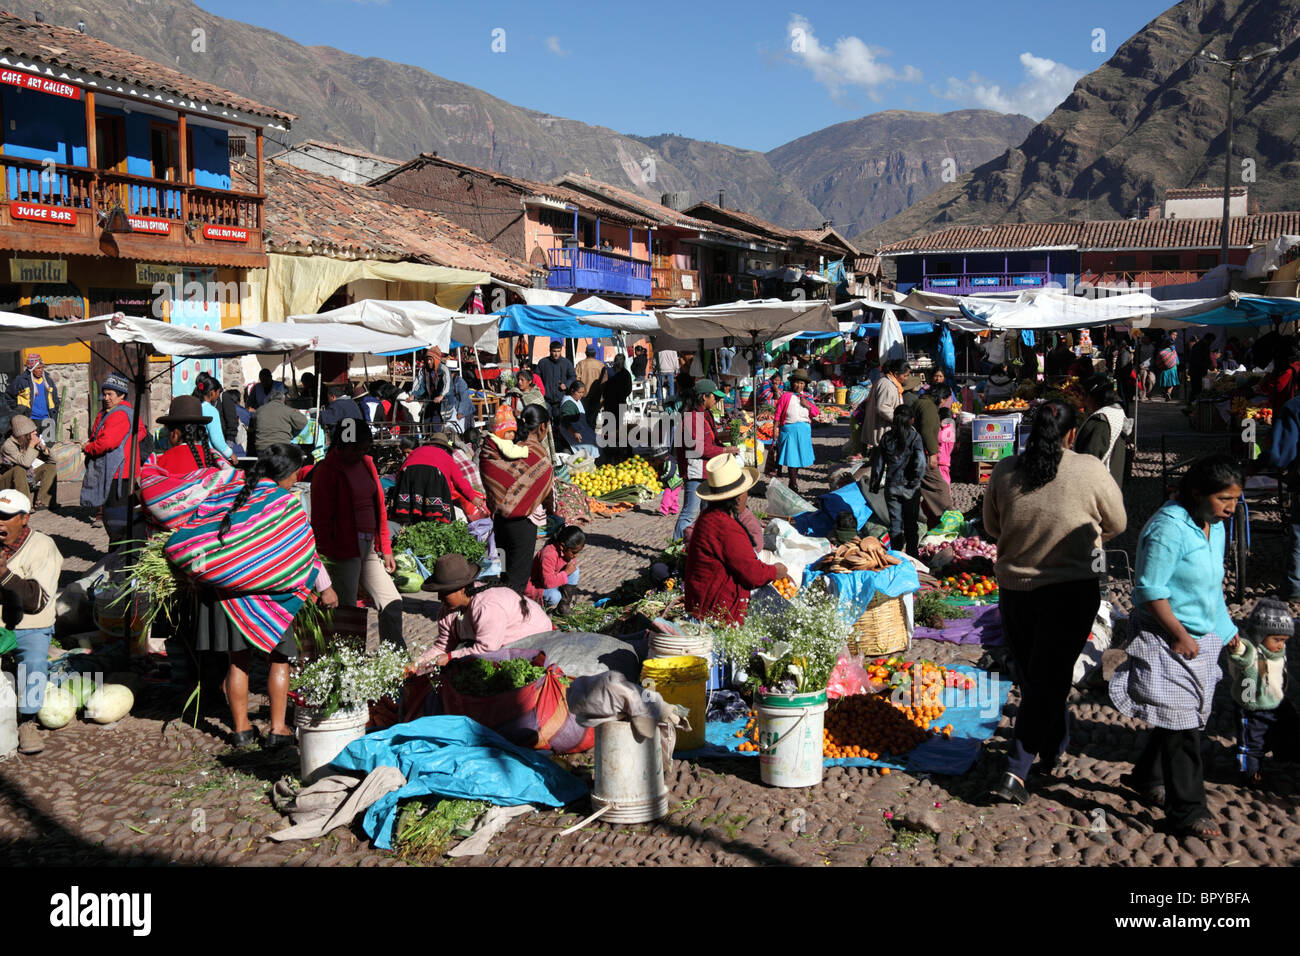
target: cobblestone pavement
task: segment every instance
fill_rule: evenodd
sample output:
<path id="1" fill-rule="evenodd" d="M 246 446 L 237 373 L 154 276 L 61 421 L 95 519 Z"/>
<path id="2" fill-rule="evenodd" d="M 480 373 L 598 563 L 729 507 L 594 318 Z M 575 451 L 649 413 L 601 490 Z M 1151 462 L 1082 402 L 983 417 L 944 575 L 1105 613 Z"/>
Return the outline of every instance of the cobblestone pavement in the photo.
<path id="1" fill-rule="evenodd" d="M 1163 812 L 1146 808 L 1118 781 L 1145 742 L 1145 731 L 1110 708 L 1103 686 L 1072 694 L 1073 738 L 1056 776 L 1039 784 L 1027 807 L 991 806 L 984 795 L 996 780 L 1017 698 L 1014 690 L 998 730 L 970 771 L 960 778 L 829 767 L 820 787 L 782 791 L 761 785 L 755 759 L 676 761 L 670 782 L 670 814 L 664 821 L 637 826 L 593 824 L 567 838 L 559 834 L 589 811 L 585 801 L 564 811 L 543 811 L 517 819 L 495 839 L 488 853 L 458 865 L 970 865 L 1275 865 L 1300 863 L 1300 778 L 1294 765 L 1278 765 L 1266 774 L 1273 791 L 1262 793 L 1237 787 L 1232 762 L 1233 732 L 1223 684 L 1207 734 L 1206 773 L 1209 804 L 1226 834 L 1222 842 L 1178 841 L 1163 832 Z M 274 780 L 297 771 L 296 753 L 235 753 L 220 741 L 225 725 L 213 718 L 197 729 L 179 722 L 180 690 L 145 683 L 133 715 L 110 729 L 79 722 L 45 736 L 45 753 L 0 763 L 0 859 L 7 863 L 242 863 L 370 866 L 402 863 L 395 855 L 372 849 L 359 828 L 337 830 L 320 840 L 276 845 L 265 837 L 283 824 L 266 796 Z M 631 513 L 592 524 L 583 563 L 583 592 L 596 597 L 645 567 L 663 545 L 674 520 L 644 506 Z M 1190 434 L 1178 408 L 1156 404 L 1141 406 L 1141 454 L 1126 494 L 1131 528 L 1111 546 L 1133 556 L 1137 531 L 1161 499 L 1159 438 L 1207 451 L 1226 444 L 1225 437 Z M 1277 510 L 1257 510 L 1246 600 L 1231 610 L 1241 618 L 1256 598 L 1279 587 L 1284 565 L 1284 540 Z M 77 516 L 37 514 L 33 525 L 54 535 L 65 555 L 65 581 L 93 564 L 106 539 Z M 908 654 L 948 664 L 976 662 L 981 649 L 919 640 Z M 405 627 L 416 648 L 432 638 L 431 603 L 407 597 Z M 847 430 L 836 426 L 817 439 L 819 458 L 837 456 Z M 960 508 L 975 505 L 978 488 L 960 485 L 954 490 Z M 590 755 L 559 759 L 590 780 Z M 254 720 L 266 730 L 266 697 L 253 695 Z M 823 490 L 830 465 L 817 467 L 811 492 Z M 1114 587 L 1114 600 L 1127 609 L 1129 584 Z M 1107 673 L 1123 657 L 1120 651 L 1107 653 Z"/>

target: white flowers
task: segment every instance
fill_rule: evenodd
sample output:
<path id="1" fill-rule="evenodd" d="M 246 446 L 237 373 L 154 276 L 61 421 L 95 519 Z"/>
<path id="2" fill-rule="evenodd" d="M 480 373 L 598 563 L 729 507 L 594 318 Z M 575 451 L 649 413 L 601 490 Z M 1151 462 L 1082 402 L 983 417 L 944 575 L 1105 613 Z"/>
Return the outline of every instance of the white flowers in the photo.
<path id="1" fill-rule="evenodd" d="M 807 588 L 797 593 L 783 610 L 752 608 L 743 625 L 716 630 L 715 645 L 724 659 L 751 674 L 750 683 L 783 693 L 808 692 L 825 688 L 840 655 L 844 652 L 852 623 L 835 596 L 815 588 Z"/>
<path id="2" fill-rule="evenodd" d="M 291 685 L 307 706 L 321 710 L 321 717 L 328 717 L 339 709 L 358 707 L 396 692 L 401 686 L 411 661 L 408 652 L 388 644 L 382 644 L 376 655 L 367 655 L 345 646 L 335 648 L 304 666 L 292 679 Z"/>

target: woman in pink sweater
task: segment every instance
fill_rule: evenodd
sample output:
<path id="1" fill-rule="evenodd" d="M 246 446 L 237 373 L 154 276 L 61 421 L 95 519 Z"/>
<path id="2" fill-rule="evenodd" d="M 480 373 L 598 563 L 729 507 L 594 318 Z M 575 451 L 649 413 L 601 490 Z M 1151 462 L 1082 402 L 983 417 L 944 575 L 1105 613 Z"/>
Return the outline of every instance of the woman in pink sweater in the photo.
<path id="1" fill-rule="evenodd" d="M 550 620 L 540 605 L 505 586 L 474 586 L 480 569 L 460 554 L 447 554 L 437 560 L 433 575 L 424 583 L 424 590 L 436 592 L 442 605 L 437 621 L 438 637 L 430 649 L 423 654 L 417 664 L 432 663 L 441 667 L 452 659 L 498 650 L 520 639 L 553 630 Z"/>
<path id="2" fill-rule="evenodd" d="M 558 615 L 567 615 L 572 608 L 575 588 L 579 581 L 578 556 L 585 546 L 585 533 L 575 525 L 564 525 L 555 532 L 534 559 L 530 579 L 524 591 L 525 596 L 546 608 L 555 607 Z"/>

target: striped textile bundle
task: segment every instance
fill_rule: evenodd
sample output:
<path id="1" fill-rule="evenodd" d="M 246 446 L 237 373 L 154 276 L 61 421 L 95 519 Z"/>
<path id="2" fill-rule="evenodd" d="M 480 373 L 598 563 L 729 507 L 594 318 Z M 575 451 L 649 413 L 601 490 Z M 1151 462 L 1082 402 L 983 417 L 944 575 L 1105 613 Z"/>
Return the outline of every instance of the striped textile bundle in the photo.
<path id="1" fill-rule="evenodd" d="M 216 491 L 227 487 L 240 488 L 242 484 L 236 471 L 228 466 L 223 469 L 205 468 L 178 475 L 169 472 L 156 463 L 156 457 L 152 456 L 141 468 L 140 483 L 141 500 L 150 524 L 155 529 L 176 530 L 194 517 L 201 503 Z"/>
<path id="2" fill-rule="evenodd" d="M 169 560 L 197 583 L 216 589 L 223 611 L 248 641 L 269 652 L 279 643 L 315 582 L 319 564 L 310 523 L 296 497 L 267 479 L 257 483 L 246 503 L 235 514 L 223 540 L 218 539 L 218 527 L 244 486 L 225 486 L 202 502 L 191 520 L 171 536 L 164 550 Z"/>
<path id="3" fill-rule="evenodd" d="M 549 453 L 535 441 L 520 445 L 489 435 L 483 443 L 480 460 L 480 471 L 488 503 L 494 517 L 519 518 L 530 516 L 552 490 L 553 475 Z"/>

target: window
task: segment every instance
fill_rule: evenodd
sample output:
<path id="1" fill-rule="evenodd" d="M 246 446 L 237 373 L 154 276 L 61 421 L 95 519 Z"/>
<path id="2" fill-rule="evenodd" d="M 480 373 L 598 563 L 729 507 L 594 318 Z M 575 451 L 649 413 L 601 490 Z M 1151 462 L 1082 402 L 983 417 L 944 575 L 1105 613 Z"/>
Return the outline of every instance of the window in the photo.
<path id="1" fill-rule="evenodd" d="M 98 168 L 120 172 L 126 172 L 127 156 L 125 141 L 125 124 L 123 116 L 96 116 L 95 126 L 97 162 Z"/>
<path id="2" fill-rule="evenodd" d="M 1181 257 L 1176 253 L 1172 254 L 1153 254 L 1151 258 L 1151 269 L 1158 271 L 1170 271 L 1179 269 L 1181 265 Z"/>
<path id="3" fill-rule="evenodd" d="M 1197 258 L 1197 270 L 1209 270 L 1214 268 L 1219 264 L 1220 256 L 1216 253 L 1198 253 Z"/>
<path id="4" fill-rule="evenodd" d="M 955 271 L 952 261 L 943 260 L 932 263 L 928 273 L 935 275 L 952 275 Z"/>
<path id="5" fill-rule="evenodd" d="M 152 123 L 150 130 L 150 152 L 152 168 L 152 178 L 173 181 L 180 180 L 179 139 L 177 130 L 172 127 Z"/>
<path id="6" fill-rule="evenodd" d="M 1137 259 L 1136 255 L 1130 254 L 1123 254 L 1115 256 L 1115 270 L 1131 272 L 1136 270 L 1137 266 Z"/>

